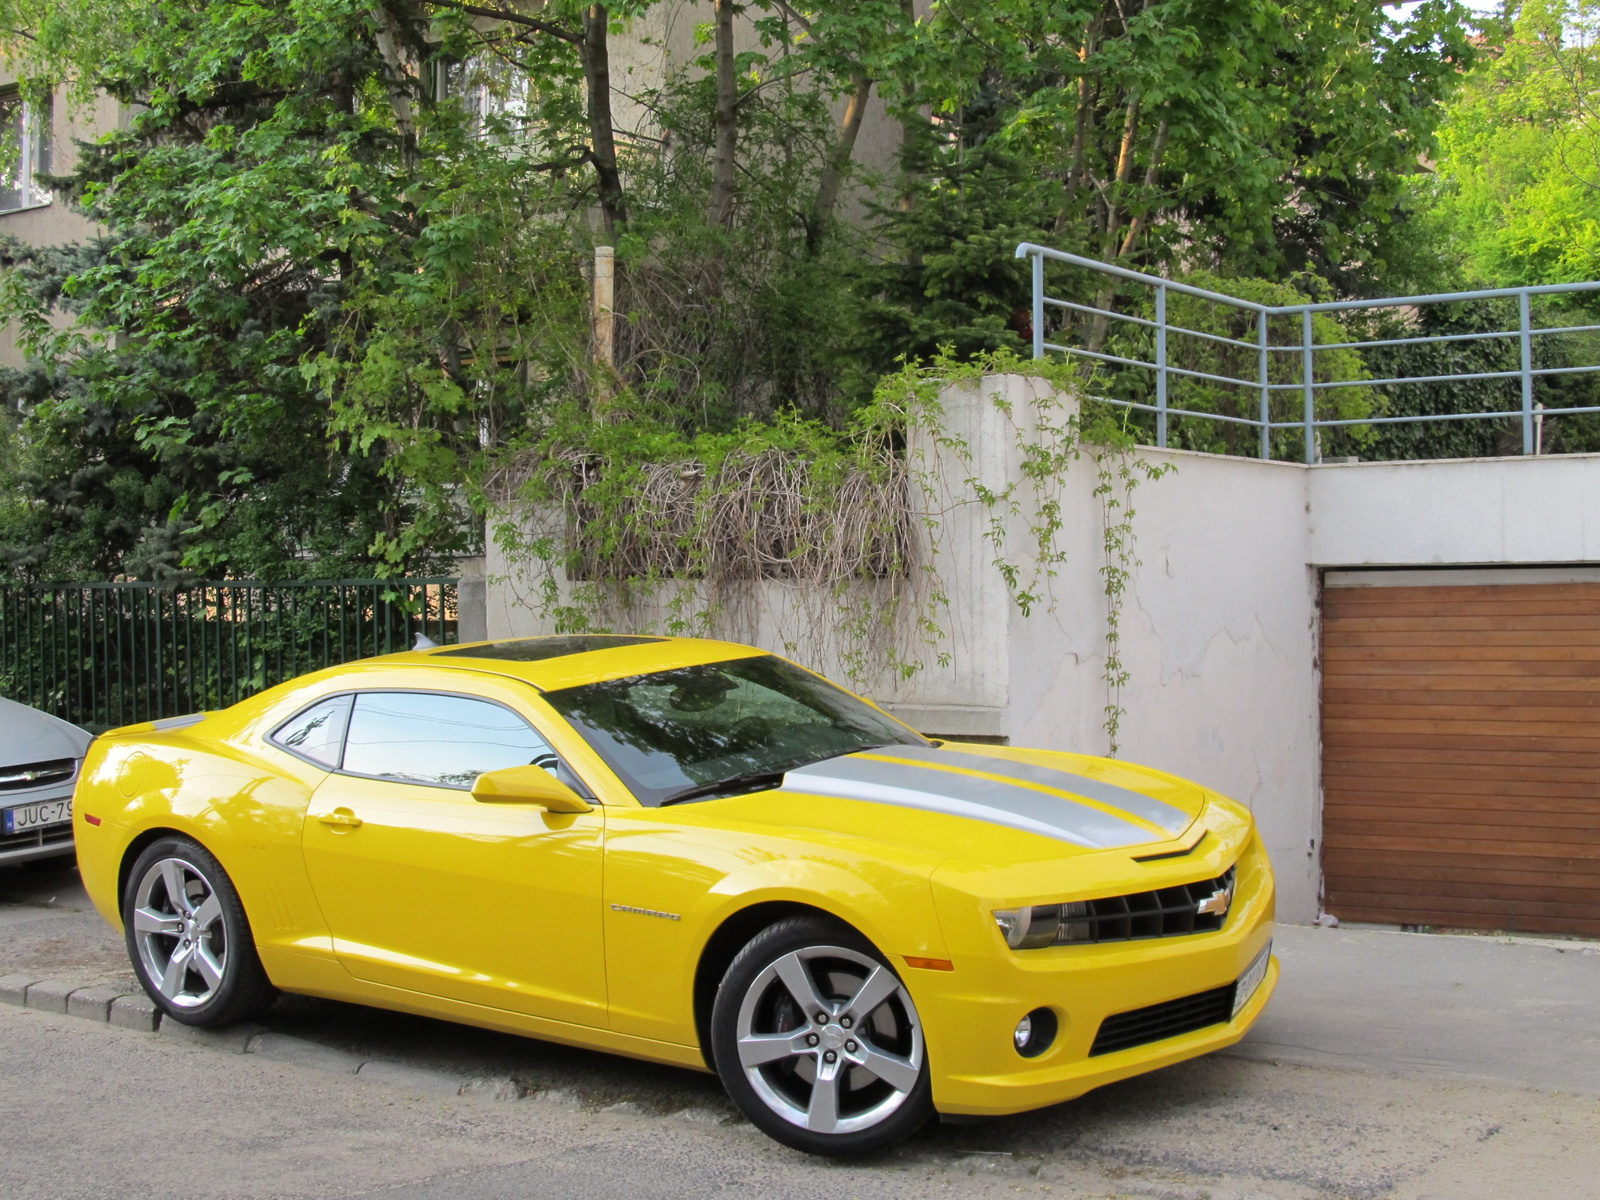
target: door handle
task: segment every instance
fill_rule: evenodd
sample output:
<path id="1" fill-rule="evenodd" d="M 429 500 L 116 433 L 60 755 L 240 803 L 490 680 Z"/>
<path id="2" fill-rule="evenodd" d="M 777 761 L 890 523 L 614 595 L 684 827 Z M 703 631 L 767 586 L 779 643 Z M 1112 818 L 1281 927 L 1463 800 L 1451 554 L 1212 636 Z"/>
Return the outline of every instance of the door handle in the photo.
<path id="1" fill-rule="evenodd" d="M 327 826 L 337 829 L 354 829 L 362 826 L 362 820 L 347 808 L 340 807 L 330 812 L 318 815 L 316 819 Z"/>

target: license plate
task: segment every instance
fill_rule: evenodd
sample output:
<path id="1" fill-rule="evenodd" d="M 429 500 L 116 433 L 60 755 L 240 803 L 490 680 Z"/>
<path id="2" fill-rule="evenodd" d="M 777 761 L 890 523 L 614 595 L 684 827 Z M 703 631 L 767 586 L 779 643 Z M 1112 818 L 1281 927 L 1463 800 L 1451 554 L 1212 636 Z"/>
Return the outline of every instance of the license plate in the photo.
<path id="1" fill-rule="evenodd" d="M 1270 962 L 1272 944 L 1270 940 L 1268 945 L 1264 948 L 1241 977 L 1237 980 L 1231 1019 L 1237 1017 L 1239 1013 L 1248 1003 L 1264 979 Z"/>
<path id="2" fill-rule="evenodd" d="M 72 799 L 67 798 L 5 809 L 3 813 L 3 834 L 11 835 L 49 826 L 70 822 L 72 817 Z"/>

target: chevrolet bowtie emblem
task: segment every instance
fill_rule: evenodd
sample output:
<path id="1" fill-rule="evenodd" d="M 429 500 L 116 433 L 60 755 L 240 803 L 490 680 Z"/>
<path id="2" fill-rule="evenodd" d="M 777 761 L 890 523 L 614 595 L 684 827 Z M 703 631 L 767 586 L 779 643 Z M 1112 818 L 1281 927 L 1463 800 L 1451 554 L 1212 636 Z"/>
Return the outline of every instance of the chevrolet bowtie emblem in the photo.
<path id="1" fill-rule="evenodd" d="M 1197 915 L 1225 915 L 1229 910 L 1231 903 L 1231 887 L 1218 890 L 1208 897 L 1200 901 L 1196 910 Z"/>

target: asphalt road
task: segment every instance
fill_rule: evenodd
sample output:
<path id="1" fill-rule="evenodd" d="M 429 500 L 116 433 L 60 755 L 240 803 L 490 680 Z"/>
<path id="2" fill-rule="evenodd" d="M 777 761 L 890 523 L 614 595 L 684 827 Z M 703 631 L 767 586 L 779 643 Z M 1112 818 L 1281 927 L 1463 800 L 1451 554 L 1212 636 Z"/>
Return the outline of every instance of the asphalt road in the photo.
<path id="1" fill-rule="evenodd" d="M 274 1030 L 401 1063 L 517 1080 L 518 1101 L 450 1096 L 0 1004 L 0 1194 L 9 1197 L 528 1197 L 787 1197 L 1014 1196 L 1450 1200 L 1593 1196 L 1600 1173 L 1600 958 L 1594 949 L 1352 930 L 1282 930 L 1284 981 L 1262 1025 L 1239 1050 L 1113 1086 L 1050 1110 L 975 1126 L 935 1126 L 893 1153 L 858 1164 L 821 1163 L 774 1145 L 736 1117 L 711 1077 L 349 1006 L 287 997 L 267 1020 Z M 86 911 L 70 874 L 0 872 L 0 974 L 26 969 L 81 983 L 127 983 L 119 942 Z"/>

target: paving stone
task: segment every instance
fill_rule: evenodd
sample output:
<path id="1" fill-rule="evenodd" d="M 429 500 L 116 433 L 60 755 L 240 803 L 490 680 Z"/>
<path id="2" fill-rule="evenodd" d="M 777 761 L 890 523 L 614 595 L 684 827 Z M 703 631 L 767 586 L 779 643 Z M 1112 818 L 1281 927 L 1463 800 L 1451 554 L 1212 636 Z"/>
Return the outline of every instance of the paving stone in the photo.
<path id="1" fill-rule="evenodd" d="M 28 1008 L 63 1014 L 67 1011 L 68 998 L 76 985 L 54 980 L 44 980 L 30 985 L 26 988 L 25 1003 Z"/>
<path id="2" fill-rule="evenodd" d="M 109 1023 L 114 1026 L 148 1032 L 155 1032 L 161 1023 L 161 1012 L 149 998 L 142 994 L 120 996 L 112 1002 L 109 1011 Z"/>
<path id="3" fill-rule="evenodd" d="M 437 1094 L 459 1095 L 463 1084 L 462 1079 L 456 1075 L 389 1062 L 369 1061 L 360 1066 L 357 1078 L 406 1088 L 415 1091 Z"/>
<path id="4" fill-rule="evenodd" d="M 264 1031 L 261 1025 L 251 1022 L 242 1022 L 218 1028 L 200 1028 L 187 1025 L 172 1019 L 164 1019 L 159 1026 L 159 1035 L 184 1043 L 236 1054 L 244 1054 L 251 1040 Z"/>
<path id="5" fill-rule="evenodd" d="M 27 987 L 39 981 L 34 975 L 13 974 L 0 977 L 0 1002 L 21 1006 L 25 1003 L 25 995 Z"/>
<path id="6" fill-rule="evenodd" d="M 113 1002 L 124 994 L 118 989 L 102 986 L 75 989 L 67 999 L 67 1015 L 87 1018 L 103 1022 L 108 1021 L 110 1008 Z"/>
<path id="7" fill-rule="evenodd" d="M 249 1042 L 246 1052 L 269 1060 L 290 1063 L 345 1074 L 356 1074 L 365 1062 L 364 1058 L 312 1041 L 290 1035 L 268 1031 L 256 1035 Z"/>

